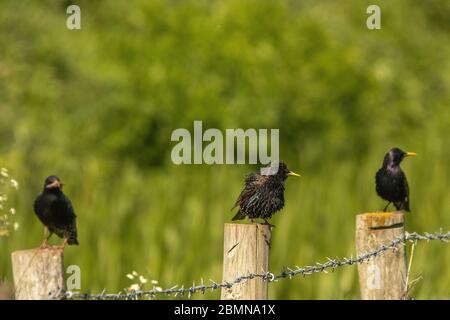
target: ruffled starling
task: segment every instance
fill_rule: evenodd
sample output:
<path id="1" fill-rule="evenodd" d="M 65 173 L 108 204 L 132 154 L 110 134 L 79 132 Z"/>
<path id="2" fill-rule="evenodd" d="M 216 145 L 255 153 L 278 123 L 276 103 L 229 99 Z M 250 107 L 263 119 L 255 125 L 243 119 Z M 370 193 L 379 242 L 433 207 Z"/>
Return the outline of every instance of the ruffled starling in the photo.
<path id="1" fill-rule="evenodd" d="M 385 155 L 382 166 L 376 173 L 376 190 L 378 195 L 385 200 L 389 202 L 384 209 L 385 212 L 390 204 L 393 202 L 397 210 L 403 210 L 410 211 L 409 202 L 409 188 L 406 176 L 399 166 L 401 162 L 405 157 L 417 155 L 416 153 L 403 151 L 398 148 L 393 148 Z"/>
<path id="2" fill-rule="evenodd" d="M 280 210 L 284 207 L 284 183 L 288 176 L 300 176 L 300 175 L 289 170 L 284 162 L 280 161 L 272 164 L 267 173 L 263 175 L 258 173 L 252 173 L 247 176 L 245 181 L 245 185 L 236 202 L 232 209 L 239 207 L 239 210 L 232 220 L 240 220 L 246 217 L 250 218 L 251 220 L 259 218 L 264 219 L 265 223 L 270 225 L 267 220 L 271 218 L 274 213 Z"/>
<path id="3" fill-rule="evenodd" d="M 44 248 L 48 246 L 48 240 L 53 233 L 64 239 L 62 246 L 63 248 L 66 244 L 73 245 L 78 245 L 76 221 L 76 216 L 71 201 L 62 191 L 62 184 L 60 179 L 56 176 L 48 176 L 45 181 L 43 192 L 37 197 L 34 203 L 34 210 L 39 219 L 45 225 L 45 237 L 42 246 Z"/>

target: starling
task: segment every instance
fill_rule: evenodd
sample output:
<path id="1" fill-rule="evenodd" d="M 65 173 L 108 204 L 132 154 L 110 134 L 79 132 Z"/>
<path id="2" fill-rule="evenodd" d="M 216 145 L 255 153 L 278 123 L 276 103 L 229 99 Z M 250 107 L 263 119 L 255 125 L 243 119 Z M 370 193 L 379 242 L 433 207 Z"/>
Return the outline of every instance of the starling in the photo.
<path id="1" fill-rule="evenodd" d="M 62 191 L 63 184 L 57 176 L 48 176 L 45 181 L 43 192 L 37 197 L 34 203 L 34 210 L 39 219 L 45 225 L 45 236 L 44 241 L 41 247 L 44 248 L 48 246 L 48 240 L 54 232 L 59 237 L 65 239 L 61 247 L 63 247 L 67 244 L 72 245 L 78 245 L 76 222 L 76 216 L 71 201 Z"/>
<path id="2" fill-rule="evenodd" d="M 268 174 L 251 173 L 246 178 L 244 187 L 232 209 L 239 207 L 237 214 L 232 219 L 233 221 L 243 219 L 247 216 L 252 220 L 259 218 L 264 219 L 265 224 L 272 226 L 267 220 L 271 218 L 274 213 L 280 210 L 284 207 L 284 183 L 288 176 L 300 176 L 300 175 L 289 170 L 283 161 L 273 163 L 269 169 Z"/>
<path id="3" fill-rule="evenodd" d="M 380 197 L 388 202 L 383 211 L 386 211 L 391 203 L 394 203 L 397 210 L 403 210 L 410 211 L 409 202 L 409 188 L 406 176 L 399 166 L 401 162 L 405 157 L 417 155 L 416 153 L 410 152 L 405 152 L 398 148 L 393 148 L 385 155 L 382 166 L 376 173 L 376 189 L 377 193 Z"/>

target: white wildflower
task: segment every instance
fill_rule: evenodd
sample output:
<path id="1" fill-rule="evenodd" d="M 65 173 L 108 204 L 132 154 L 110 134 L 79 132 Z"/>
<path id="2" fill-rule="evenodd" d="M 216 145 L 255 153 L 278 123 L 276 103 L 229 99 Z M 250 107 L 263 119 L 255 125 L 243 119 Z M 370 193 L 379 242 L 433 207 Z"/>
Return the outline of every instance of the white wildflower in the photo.
<path id="1" fill-rule="evenodd" d="M 12 215 L 15 215 L 16 211 L 15 208 L 10 208 L 10 210 L 9 210 Z"/>
<path id="2" fill-rule="evenodd" d="M 127 278 L 131 279 L 132 281 L 134 278 L 135 277 L 131 274 L 127 274 L 127 276 L 126 274 Z"/>
<path id="3" fill-rule="evenodd" d="M 1 168 L 0 171 L 0 175 L 4 177 L 9 177 L 8 170 L 5 168 Z"/>
<path id="4" fill-rule="evenodd" d="M 141 275 L 139 278 L 140 283 L 144 284 L 148 282 L 148 281 L 145 277 Z"/>
<path id="5" fill-rule="evenodd" d="M 130 291 L 139 291 L 140 289 L 140 285 L 138 284 L 132 284 L 129 288 Z"/>
<path id="6" fill-rule="evenodd" d="M 17 190 L 19 189 L 19 185 L 17 181 L 15 179 L 11 179 L 10 182 L 11 186 L 15 189 Z"/>
<path id="7" fill-rule="evenodd" d="M 15 222 L 13 225 L 13 227 L 15 231 L 19 229 L 19 225 L 20 226 L 18 222 Z"/>
<path id="8" fill-rule="evenodd" d="M 159 283 L 158 282 L 157 280 L 151 280 L 151 284 L 155 285 Z"/>
<path id="9" fill-rule="evenodd" d="M 135 271 L 132 271 L 132 275 L 137 277 L 138 276 L 140 275 Z"/>

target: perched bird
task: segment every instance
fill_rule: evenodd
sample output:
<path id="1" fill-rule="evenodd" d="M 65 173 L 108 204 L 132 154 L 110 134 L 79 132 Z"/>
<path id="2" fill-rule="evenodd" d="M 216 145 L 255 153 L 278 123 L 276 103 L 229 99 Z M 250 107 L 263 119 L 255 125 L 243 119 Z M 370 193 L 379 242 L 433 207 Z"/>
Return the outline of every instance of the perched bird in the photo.
<path id="1" fill-rule="evenodd" d="M 78 245 L 76 221 L 76 216 L 71 201 L 62 191 L 63 184 L 57 176 L 48 176 L 45 181 L 43 192 L 37 197 L 34 203 L 34 210 L 39 219 L 45 225 L 45 234 L 44 241 L 41 247 L 44 248 L 48 246 L 48 240 L 53 233 L 64 239 L 64 241 L 61 247 L 63 248 L 66 244 L 73 245 Z"/>
<path id="2" fill-rule="evenodd" d="M 400 167 L 400 162 L 406 157 L 413 156 L 417 153 L 403 151 L 398 148 L 393 148 L 385 155 L 382 166 L 376 173 L 376 191 L 379 196 L 389 202 L 384 209 L 385 212 L 391 203 L 394 203 L 397 210 L 403 210 L 410 211 L 409 200 L 409 188 L 406 176 Z"/>
<path id="3" fill-rule="evenodd" d="M 245 185 L 236 202 L 232 209 L 239 207 L 237 214 L 232 219 L 233 221 L 243 219 L 247 216 L 252 220 L 259 218 L 263 218 L 266 224 L 272 226 L 267 220 L 271 218 L 274 213 L 280 210 L 284 207 L 284 183 L 288 176 L 300 176 L 300 175 L 289 170 L 284 162 L 281 161 L 272 163 L 266 174 L 252 173 L 247 176 L 245 181 Z"/>

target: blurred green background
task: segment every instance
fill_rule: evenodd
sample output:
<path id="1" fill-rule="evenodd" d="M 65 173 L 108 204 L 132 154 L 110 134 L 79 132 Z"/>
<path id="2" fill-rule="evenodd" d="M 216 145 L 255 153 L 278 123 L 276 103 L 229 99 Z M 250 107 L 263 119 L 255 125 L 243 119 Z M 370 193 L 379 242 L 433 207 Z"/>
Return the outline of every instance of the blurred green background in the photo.
<path id="1" fill-rule="evenodd" d="M 407 230 L 418 232 L 448 230 L 450 223 L 450 153 L 449 146 L 450 124 L 450 2 L 446 0 L 420 0 L 375 1 L 382 9 L 382 30 L 366 29 L 366 7 L 374 1 L 235 1 L 119 1 L 1 0 L 0 5 L 0 167 L 7 167 L 20 184 L 19 193 L 11 199 L 20 229 L 0 239 L 0 278 L 11 284 L 10 252 L 40 245 L 43 229 L 33 213 L 32 204 L 48 174 L 58 174 L 66 184 L 65 191 L 71 198 L 77 211 L 80 246 L 65 249 L 65 265 L 76 264 L 82 268 L 82 292 L 116 292 L 131 285 L 125 274 L 135 270 L 165 287 L 198 283 L 201 278 L 220 280 L 222 271 L 223 225 L 235 214 L 229 211 L 242 187 L 244 176 L 259 166 L 233 165 L 173 165 L 170 159 L 172 130 L 182 127 L 192 130 L 193 120 L 203 120 L 203 128 L 280 128 L 280 154 L 292 170 L 301 172 L 304 178 L 287 180 L 286 208 L 271 220 L 275 225 L 269 268 L 276 273 L 286 266 L 308 265 L 331 258 L 354 255 L 355 214 L 382 209 L 385 203 L 374 194 L 374 175 L 388 149 L 395 146 L 419 153 L 418 157 L 404 161 L 403 167 L 410 181 L 412 213 L 407 215 Z M 271 299 L 359 299 L 356 267 L 346 267 L 329 274 L 318 274 L 270 284 Z M 416 249 L 411 278 L 422 275 L 412 294 L 417 299 L 450 297 L 450 246 L 441 243 L 419 244 Z M 66 7 L 73 2 L 81 6 L 82 30 L 66 29 Z M 219 292 L 194 295 L 194 298 L 219 298 Z"/>

